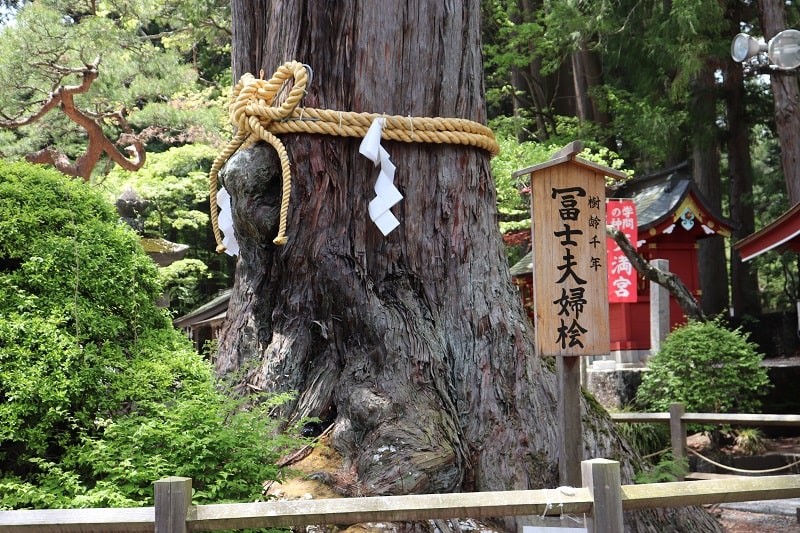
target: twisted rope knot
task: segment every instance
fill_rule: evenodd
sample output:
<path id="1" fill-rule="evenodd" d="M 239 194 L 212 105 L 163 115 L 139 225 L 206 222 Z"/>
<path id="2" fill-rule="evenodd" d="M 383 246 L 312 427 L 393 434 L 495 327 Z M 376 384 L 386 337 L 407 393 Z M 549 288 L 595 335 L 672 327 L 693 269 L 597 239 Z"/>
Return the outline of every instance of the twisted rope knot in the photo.
<path id="1" fill-rule="evenodd" d="M 291 186 L 290 162 L 285 147 L 275 133 L 312 133 L 352 137 L 363 137 L 376 117 L 385 118 L 382 139 L 410 142 L 460 144 L 474 146 L 488 151 L 492 157 L 498 153 L 499 147 L 489 127 L 465 119 L 391 116 L 368 113 L 358 113 L 309 108 L 297 109 L 305 95 L 310 76 L 310 67 L 294 60 L 281 65 L 271 79 L 256 78 L 251 74 L 244 74 L 233 89 L 229 109 L 231 122 L 238 130 L 236 135 L 215 160 L 209 172 L 211 217 L 218 253 L 225 250 L 219 228 L 216 198 L 219 169 L 236 151 L 262 140 L 274 147 L 280 158 L 283 182 L 278 235 L 272 242 L 280 246 L 286 242 L 286 224 Z M 294 84 L 286 95 L 281 94 L 291 79 Z"/>
<path id="2" fill-rule="evenodd" d="M 238 128 L 247 128 L 249 117 L 257 117 L 265 129 L 269 129 L 268 124 L 272 122 L 280 122 L 289 119 L 305 95 L 309 78 L 308 67 L 296 61 L 292 61 L 284 64 L 277 70 L 271 79 L 267 80 L 256 78 L 251 74 L 244 74 L 234 88 L 230 108 L 231 123 Z M 276 108 L 275 104 L 283 87 L 289 80 L 293 80 L 294 84 L 282 103 Z"/>

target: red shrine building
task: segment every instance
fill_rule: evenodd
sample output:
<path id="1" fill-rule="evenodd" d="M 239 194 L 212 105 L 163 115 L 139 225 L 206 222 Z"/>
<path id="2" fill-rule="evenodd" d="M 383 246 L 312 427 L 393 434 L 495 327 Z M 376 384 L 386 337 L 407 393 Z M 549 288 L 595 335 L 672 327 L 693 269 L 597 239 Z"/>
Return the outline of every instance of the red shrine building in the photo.
<path id="1" fill-rule="evenodd" d="M 630 199 L 635 203 L 638 233 L 638 251 L 646 260 L 663 259 L 669 261 L 669 270 L 677 275 L 699 301 L 701 297 L 698 268 L 698 241 L 715 235 L 730 237 L 734 225 L 709 205 L 684 167 L 633 179 L 609 194 L 609 199 Z M 640 365 L 650 354 L 650 282 L 637 275 L 636 302 L 609 304 L 610 354 L 617 364 Z M 528 254 L 511 268 L 513 280 L 520 290 L 523 301 L 530 318 L 534 310 L 532 290 L 532 255 Z M 687 322 L 682 310 L 675 298 L 669 297 L 669 318 L 670 330 Z"/>

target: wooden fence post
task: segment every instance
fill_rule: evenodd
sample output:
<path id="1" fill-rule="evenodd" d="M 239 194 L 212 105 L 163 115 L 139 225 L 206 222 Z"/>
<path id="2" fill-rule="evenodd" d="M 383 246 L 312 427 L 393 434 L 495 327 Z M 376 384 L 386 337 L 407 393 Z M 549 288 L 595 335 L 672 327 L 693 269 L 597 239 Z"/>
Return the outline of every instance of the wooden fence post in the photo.
<path id="1" fill-rule="evenodd" d="M 687 437 L 686 432 L 686 425 L 682 418 L 685 413 L 685 407 L 683 403 L 671 403 L 669 408 L 670 418 L 670 431 L 672 452 L 674 461 L 687 457 L 686 441 Z M 684 481 L 684 476 L 680 475 L 676 481 Z"/>
<path id="2" fill-rule="evenodd" d="M 154 482 L 155 520 L 155 533 L 187 533 L 186 519 L 188 510 L 191 505 L 192 490 L 191 485 L 191 478 L 181 477 L 170 477 Z"/>
<path id="3" fill-rule="evenodd" d="M 592 510 L 587 521 L 587 528 L 590 533 L 618 533 L 624 531 L 623 522 L 622 495 L 621 485 L 620 466 L 619 462 L 600 458 L 582 461 L 581 465 L 582 479 L 583 486 L 587 488 L 593 500 Z"/>

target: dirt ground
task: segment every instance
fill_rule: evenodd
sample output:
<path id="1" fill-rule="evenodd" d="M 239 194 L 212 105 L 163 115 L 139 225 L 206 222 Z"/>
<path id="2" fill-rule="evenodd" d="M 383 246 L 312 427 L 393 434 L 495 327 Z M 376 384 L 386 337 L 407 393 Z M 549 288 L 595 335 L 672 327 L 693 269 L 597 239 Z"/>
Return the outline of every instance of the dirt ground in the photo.
<path id="1" fill-rule="evenodd" d="M 800 532 L 800 524 L 797 517 L 779 515 L 752 513 L 727 509 L 721 509 L 719 519 L 727 533 L 752 533 L 756 532 L 775 533 L 796 533 Z"/>

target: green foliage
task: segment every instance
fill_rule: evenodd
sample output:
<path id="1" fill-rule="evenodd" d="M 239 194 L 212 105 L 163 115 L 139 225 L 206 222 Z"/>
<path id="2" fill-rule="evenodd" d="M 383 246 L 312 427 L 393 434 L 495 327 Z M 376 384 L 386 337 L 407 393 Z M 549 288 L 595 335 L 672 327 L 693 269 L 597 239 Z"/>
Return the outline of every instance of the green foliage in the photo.
<path id="1" fill-rule="evenodd" d="M 615 427 L 624 438 L 636 450 L 638 455 L 643 458 L 659 456 L 662 451 L 670 446 L 670 437 L 668 425 L 660 424 L 634 423 L 618 423 Z"/>
<path id="2" fill-rule="evenodd" d="M 216 87 L 206 87 L 197 89 L 188 89 L 171 94 L 168 106 L 159 101 L 147 103 L 133 113 L 129 119 L 130 125 L 142 131 L 142 137 L 148 141 L 148 152 L 161 152 L 166 147 L 190 143 L 222 147 L 233 134 L 227 110 L 228 93 Z"/>
<path id="3" fill-rule="evenodd" d="M 674 457 L 670 451 L 663 453 L 658 462 L 651 468 L 637 473 L 634 477 L 634 481 L 639 484 L 674 482 L 679 480 L 689 472 L 689 466 L 687 457 Z"/>
<path id="4" fill-rule="evenodd" d="M 165 291 L 171 298 L 170 309 L 178 315 L 184 314 L 216 292 L 229 286 L 233 270 L 233 261 L 228 255 L 215 253 L 215 242 L 211 233 L 208 197 L 208 172 L 218 150 L 208 145 L 200 144 L 190 144 L 171 148 L 164 152 L 150 155 L 143 168 L 135 173 L 116 168 L 101 182 L 110 201 L 115 201 L 126 189 L 131 189 L 148 202 L 144 231 L 147 236 L 162 237 L 174 242 L 191 244 L 185 258 L 161 270 Z"/>
<path id="5" fill-rule="evenodd" d="M 165 152 L 151 155 L 143 168 L 136 172 L 131 172 L 115 167 L 101 183 L 109 191 L 109 199 L 113 201 L 127 189 L 131 189 L 148 202 L 148 214 L 145 226 L 145 235 L 159 237 L 179 242 L 196 242 L 198 240 L 180 237 L 195 237 L 197 232 L 204 229 L 209 224 L 208 205 L 208 171 L 218 151 L 209 145 L 192 144 L 171 148 Z M 188 230 L 189 235 L 180 235 L 183 230 Z"/>
<path id="6" fill-rule="evenodd" d="M 690 152 L 693 130 L 690 125 L 693 93 L 692 82 L 704 66 L 727 56 L 730 44 L 730 19 L 734 9 L 725 12 L 723 4 L 697 1 L 675 2 L 609 2 L 602 0 L 534 3 L 482 0 L 485 71 L 489 116 L 496 123 L 503 123 L 514 136 L 562 144 L 568 137 L 590 140 L 614 149 L 631 165 L 635 162 L 639 171 L 657 170 Z M 586 83 L 592 109 L 589 113 L 576 108 L 575 86 Z"/>
<path id="7" fill-rule="evenodd" d="M 735 431 L 734 443 L 737 449 L 745 454 L 752 455 L 763 453 L 766 448 L 764 433 L 759 428 L 742 428 Z"/>
<path id="8" fill-rule="evenodd" d="M 277 435 L 280 422 L 269 418 L 270 402 L 249 406 L 230 400 L 217 388 L 210 365 L 195 352 L 189 340 L 171 325 L 168 315 L 154 304 L 161 291 L 156 265 L 143 253 L 137 236 L 124 224 L 97 190 L 42 167 L 0 161 L 0 317 L 0 491 L 3 508 L 139 505 L 151 502 L 151 485 L 157 478 L 177 474 L 194 478 L 197 500 L 251 500 L 259 495 L 263 481 L 281 476 L 274 462 L 293 441 Z"/>
<path id="9" fill-rule="evenodd" d="M 164 294 L 168 296 L 170 308 L 179 313 L 184 313 L 205 302 L 205 295 L 201 293 L 199 289 L 203 281 L 207 280 L 210 276 L 209 270 L 206 264 L 197 259 L 182 259 L 159 269 L 164 289 Z"/>
<path id="10" fill-rule="evenodd" d="M 740 329 L 728 330 L 718 317 L 714 321 L 703 322 L 691 321 L 686 325 L 675 330 L 665 339 L 660 351 L 649 361 L 649 367 L 637 392 L 636 401 L 639 406 L 652 411 L 667 411 L 671 402 L 682 402 L 689 412 L 710 412 L 717 413 L 757 411 L 760 405 L 759 397 L 767 390 L 769 383 L 766 368 L 759 366 L 763 356 Z"/>
<path id="11" fill-rule="evenodd" d="M 225 84 L 230 61 L 229 39 L 230 9 L 227 2 L 200 0 L 185 2 L 149 1 L 79 3 L 47 0 L 27 3 L 15 14 L 15 23 L 0 28 L 0 117 L 16 122 L 36 115 L 51 92 L 61 85 L 78 85 L 82 82 L 76 71 L 99 59 L 98 75 L 86 93 L 75 95 L 75 105 L 86 115 L 99 121 L 109 139 L 115 143 L 123 130 L 118 120 L 110 117 L 120 112 L 143 141 L 150 143 L 148 151 L 159 150 L 164 146 L 199 141 L 221 143 L 223 90 L 213 85 L 198 89 L 198 74 L 206 76 L 206 83 L 220 81 Z M 86 132 L 59 112 L 57 108 L 0 138 L 0 152 L 6 157 L 18 158 L 47 146 L 57 146 L 58 150 L 73 158 L 83 154 L 86 144 Z"/>
<path id="12" fill-rule="evenodd" d="M 84 444 L 67 463 L 74 461 L 77 468 L 91 467 L 92 478 L 104 480 L 105 490 L 116 489 L 120 498 L 132 498 L 138 501 L 152 502 L 152 481 L 170 475 L 192 477 L 193 501 L 200 503 L 232 501 L 252 501 L 261 498 L 262 481 L 280 479 L 284 472 L 275 464 L 280 457 L 298 444 L 298 440 L 281 435 L 280 421 L 269 418 L 270 410 L 290 399 L 289 395 L 266 399 L 263 403 L 248 406 L 241 400 L 229 399 L 211 387 L 205 391 L 182 392 L 175 403 L 145 402 L 138 405 L 136 413 L 105 422 L 100 436 L 85 439 Z"/>
<path id="13" fill-rule="evenodd" d="M 514 178 L 512 174 L 516 171 L 548 160 L 553 152 L 559 148 L 551 145 L 546 145 L 529 142 L 520 143 L 509 136 L 498 140 L 500 147 L 500 153 L 490 161 L 497 191 L 497 202 L 500 215 L 500 226 L 502 234 L 517 229 L 529 229 L 531 224 L 530 217 L 530 197 L 521 195 L 520 191 L 530 185 L 527 175 Z"/>

